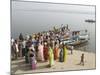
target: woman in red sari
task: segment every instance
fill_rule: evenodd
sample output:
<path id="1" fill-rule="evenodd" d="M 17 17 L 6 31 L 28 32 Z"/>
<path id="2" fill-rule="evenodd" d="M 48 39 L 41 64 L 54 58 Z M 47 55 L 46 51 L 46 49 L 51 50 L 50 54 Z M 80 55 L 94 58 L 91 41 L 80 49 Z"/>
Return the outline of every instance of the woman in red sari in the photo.
<path id="1" fill-rule="evenodd" d="M 57 43 L 55 43 L 54 52 L 54 60 L 57 60 L 58 58 L 58 51 L 59 47 L 58 47 Z"/>
<path id="2" fill-rule="evenodd" d="M 48 59 L 48 47 L 46 41 L 44 44 L 44 52 L 43 50 L 44 54 L 44 60 L 47 61 Z"/>

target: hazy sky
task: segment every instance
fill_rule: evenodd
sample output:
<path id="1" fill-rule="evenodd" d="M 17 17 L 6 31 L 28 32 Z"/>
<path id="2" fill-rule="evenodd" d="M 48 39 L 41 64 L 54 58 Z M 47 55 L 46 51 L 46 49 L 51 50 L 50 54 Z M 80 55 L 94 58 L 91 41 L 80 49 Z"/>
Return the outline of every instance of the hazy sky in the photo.
<path id="1" fill-rule="evenodd" d="M 69 5 L 65 4 L 67 5 L 61 4 L 52 4 L 44 3 L 40 4 L 42 3 L 27 2 L 24 1 L 24 2 L 16 0 L 17 1 L 13 1 L 12 4 L 12 10 L 17 11 L 35 11 L 33 10 L 42 11 L 53 11 L 57 12 L 55 11 L 59 12 L 58 11 L 62 12 L 66 12 L 69 13 L 67 12 L 79 13 L 92 14 L 96 13 L 95 12 L 95 7 L 93 6 L 88 6 L 74 5 Z"/>

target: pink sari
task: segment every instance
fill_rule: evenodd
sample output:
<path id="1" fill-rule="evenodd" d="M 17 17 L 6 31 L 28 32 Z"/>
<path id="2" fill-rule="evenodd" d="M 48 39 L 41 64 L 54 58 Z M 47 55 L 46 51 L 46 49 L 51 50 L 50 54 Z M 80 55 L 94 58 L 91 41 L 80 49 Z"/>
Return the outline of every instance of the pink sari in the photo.
<path id="1" fill-rule="evenodd" d="M 43 50 L 43 45 L 39 45 L 38 48 L 38 60 L 44 61 Z"/>

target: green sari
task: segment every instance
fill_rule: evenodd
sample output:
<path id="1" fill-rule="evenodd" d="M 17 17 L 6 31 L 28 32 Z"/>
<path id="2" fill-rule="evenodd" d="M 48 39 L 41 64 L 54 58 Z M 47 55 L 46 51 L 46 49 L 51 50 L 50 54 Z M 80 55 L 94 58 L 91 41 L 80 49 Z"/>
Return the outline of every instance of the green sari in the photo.
<path id="1" fill-rule="evenodd" d="M 66 47 L 64 47 L 64 61 L 65 63 L 67 59 L 67 55 L 68 51 Z"/>
<path id="2" fill-rule="evenodd" d="M 54 59 L 53 50 L 50 46 L 49 51 L 49 64 L 50 66 L 54 65 Z"/>

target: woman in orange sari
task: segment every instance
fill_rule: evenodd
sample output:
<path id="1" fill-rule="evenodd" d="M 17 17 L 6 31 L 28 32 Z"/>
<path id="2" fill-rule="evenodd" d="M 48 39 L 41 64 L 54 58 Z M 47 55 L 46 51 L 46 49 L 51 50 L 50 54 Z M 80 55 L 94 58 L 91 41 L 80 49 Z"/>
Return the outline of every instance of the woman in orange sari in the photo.
<path id="1" fill-rule="evenodd" d="M 55 43 L 54 52 L 54 60 L 57 60 L 58 58 L 58 51 L 59 47 L 58 47 L 57 43 Z"/>

